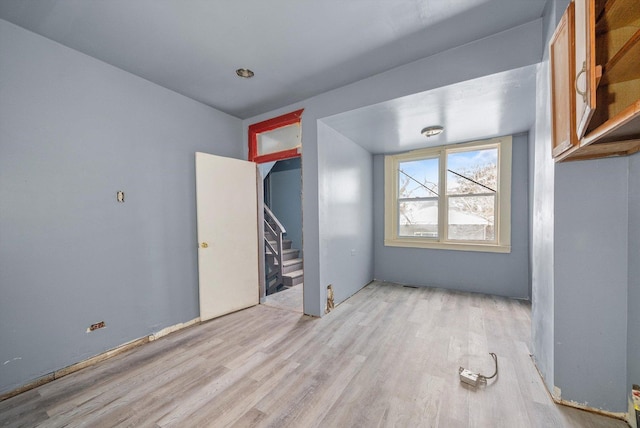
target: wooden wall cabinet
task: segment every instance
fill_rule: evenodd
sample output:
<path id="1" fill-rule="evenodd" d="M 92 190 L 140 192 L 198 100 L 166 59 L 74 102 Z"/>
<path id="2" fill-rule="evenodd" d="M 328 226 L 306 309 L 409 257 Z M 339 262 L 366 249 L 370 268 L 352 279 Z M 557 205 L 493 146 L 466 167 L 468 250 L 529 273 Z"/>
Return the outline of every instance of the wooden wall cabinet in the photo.
<path id="1" fill-rule="evenodd" d="M 640 151 L 640 0 L 574 0 L 569 6 L 558 25 L 550 44 L 552 129 L 553 155 L 556 161 L 593 159 L 604 157 L 629 155 Z"/>

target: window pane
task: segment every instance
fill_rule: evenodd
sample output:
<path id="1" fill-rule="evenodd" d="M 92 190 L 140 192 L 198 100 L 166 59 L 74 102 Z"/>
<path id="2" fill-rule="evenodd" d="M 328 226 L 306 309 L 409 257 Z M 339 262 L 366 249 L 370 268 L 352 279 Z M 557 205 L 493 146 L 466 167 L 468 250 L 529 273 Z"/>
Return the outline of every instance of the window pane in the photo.
<path id="1" fill-rule="evenodd" d="M 417 201 L 403 200 L 398 202 L 399 226 L 398 235 L 408 237 L 421 237 L 438 238 L 438 202 L 436 198 L 431 200 L 421 200 Z"/>
<path id="2" fill-rule="evenodd" d="M 413 161 L 399 162 L 398 173 L 398 199 L 411 198 L 438 197 L 438 179 L 439 175 L 438 168 L 439 158 L 431 158 Z"/>
<path id="3" fill-rule="evenodd" d="M 489 195 L 487 196 L 457 196 L 448 198 L 448 240 L 495 241 L 494 213 L 495 209 L 495 195 Z"/>
<path id="4" fill-rule="evenodd" d="M 451 153 L 447 155 L 447 194 L 478 194 L 495 193 L 497 189 L 498 163 L 498 148 L 485 149 Z"/>

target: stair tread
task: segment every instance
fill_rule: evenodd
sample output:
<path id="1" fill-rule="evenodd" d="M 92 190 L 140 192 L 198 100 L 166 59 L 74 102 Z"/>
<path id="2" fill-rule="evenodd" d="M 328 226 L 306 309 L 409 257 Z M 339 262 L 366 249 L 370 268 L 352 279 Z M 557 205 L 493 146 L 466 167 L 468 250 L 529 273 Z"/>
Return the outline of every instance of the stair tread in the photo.
<path id="1" fill-rule="evenodd" d="M 283 262 L 283 266 L 284 268 L 288 267 L 292 265 L 299 264 L 303 262 L 303 259 L 301 258 L 293 258 L 295 259 L 284 260 Z M 277 259 L 273 261 L 276 267 L 277 265 L 278 267 L 278 261 Z"/>
<path id="2" fill-rule="evenodd" d="M 301 269 L 295 271 L 283 274 L 283 277 L 297 278 L 298 277 L 303 276 L 303 269 Z"/>
<path id="3" fill-rule="evenodd" d="M 282 252 L 283 254 L 287 254 L 300 251 L 298 249 L 294 249 L 293 248 L 289 249 L 283 249 Z M 268 248 L 266 251 L 266 255 L 271 255 L 272 253 Z"/>
<path id="4" fill-rule="evenodd" d="M 290 249 L 292 246 L 292 241 L 287 239 L 283 239 L 282 241 L 282 245 L 283 249 Z M 274 240 L 268 240 L 269 245 L 274 248 L 277 248 L 277 242 Z M 265 246 L 268 250 L 269 246 L 265 244 Z"/>

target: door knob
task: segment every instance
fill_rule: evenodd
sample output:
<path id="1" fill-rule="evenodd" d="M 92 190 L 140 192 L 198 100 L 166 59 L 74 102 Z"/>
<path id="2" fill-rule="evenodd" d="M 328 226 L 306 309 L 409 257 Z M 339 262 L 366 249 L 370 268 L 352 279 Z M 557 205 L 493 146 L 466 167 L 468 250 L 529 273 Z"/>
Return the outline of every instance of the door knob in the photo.
<path id="1" fill-rule="evenodd" d="M 202 247 L 200 248 L 208 248 L 208 244 L 207 242 L 203 242 L 200 246 Z"/>

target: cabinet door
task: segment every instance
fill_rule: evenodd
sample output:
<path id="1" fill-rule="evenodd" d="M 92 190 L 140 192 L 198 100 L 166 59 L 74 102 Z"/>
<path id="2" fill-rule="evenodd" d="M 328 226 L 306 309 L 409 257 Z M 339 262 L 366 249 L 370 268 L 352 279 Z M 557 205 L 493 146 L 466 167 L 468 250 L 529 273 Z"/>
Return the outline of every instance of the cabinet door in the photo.
<path id="1" fill-rule="evenodd" d="M 551 95 L 552 133 L 553 154 L 554 158 L 579 144 L 576 134 L 576 123 L 575 96 L 573 96 L 573 86 L 575 74 L 574 37 L 574 3 L 570 3 L 559 23 L 550 43 Z"/>
<path id="2" fill-rule="evenodd" d="M 596 106 L 596 83 L 595 24 L 595 0 L 575 0 L 575 72 L 573 82 L 573 93 L 575 98 L 576 120 L 576 130 L 578 139 L 583 137 Z"/>

